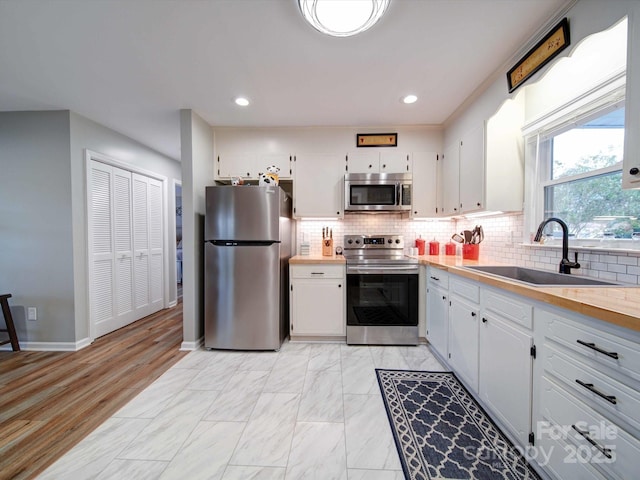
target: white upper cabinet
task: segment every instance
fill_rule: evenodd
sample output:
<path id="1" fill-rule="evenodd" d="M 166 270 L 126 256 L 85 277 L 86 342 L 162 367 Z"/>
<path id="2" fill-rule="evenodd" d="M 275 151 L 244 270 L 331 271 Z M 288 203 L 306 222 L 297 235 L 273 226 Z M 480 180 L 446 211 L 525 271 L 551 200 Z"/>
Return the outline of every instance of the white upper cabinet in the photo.
<path id="1" fill-rule="evenodd" d="M 459 212 L 464 213 L 482 210 L 484 206 L 485 172 L 484 137 L 484 125 L 481 125 L 476 128 L 468 132 L 463 137 L 460 143 L 459 160 Z"/>
<path id="2" fill-rule="evenodd" d="M 460 214 L 459 203 L 459 193 L 460 189 L 459 176 L 459 142 L 457 142 L 445 148 L 442 161 L 439 191 L 438 197 L 442 202 L 438 209 L 438 213 L 444 216 L 456 215 Z"/>
<path id="3" fill-rule="evenodd" d="M 294 218 L 306 217 L 343 217 L 343 194 L 344 186 L 343 181 L 345 170 L 345 156 L 341 154 L 303 154 L 294 156 L 295 174 L 293 185 Z"/>
<path id="4" fill-rule="evenodd" d="M 412 200 L 411 218 L 435 217 L 437 213 L 437 172 L 438 154 L 434 152 L 417 152 L 412 155 L 413 173 Z"/>
<path id="5" fill-rule="evenodd" d="M 504 104 L 498 112 L 487 121 L 467 131 L 460 140 L 445 148 L 440 183 L 442 194 L 442 209 L 438 209 L 440 215 L 449 216 L 484 211 L 498 211 L 509 212 L 522 210 L 524 194 L 524 143 L 521 129 L 524 121 L 524 95 L 519 95 Z"/>
<path id="6" fill-rule="evenodd" d="M 378 152 L 378 151 L 351 152 L 347 156 L 347 161 L 348 173 L 408 173 L 412 171 L 411 164 L 411 155 L 405 152 L 389 151 Z"/>
<path id="7" fill-rule="evenodd" d="M 279 177 L 282 179 L 292 179 L 292 156 L 288 154 L 269 154 L 251 153 L 249 154 L 222 154 L 218 155 L 215 175 L 216 179 L 224 180 L 233 177 L 241 177 L 244 179 L 258 179 L 260 173 L 266 173 L 266 168 L 272 165 L 280 168 Z"/>
<path id="8" fill-rule="evenodd" d="M 638 52 L 640 52 L 640 10 L 629 16 L 627 36 L 628 41 L 627 50 L 626 86 L 625 119 L 625 138 L 623 168 L 623 188 L 628 189 L 640 188 L 640 70 L 640 62 L 638 62 Z M 633 54 L 635 58 L 631 59 Z"/>

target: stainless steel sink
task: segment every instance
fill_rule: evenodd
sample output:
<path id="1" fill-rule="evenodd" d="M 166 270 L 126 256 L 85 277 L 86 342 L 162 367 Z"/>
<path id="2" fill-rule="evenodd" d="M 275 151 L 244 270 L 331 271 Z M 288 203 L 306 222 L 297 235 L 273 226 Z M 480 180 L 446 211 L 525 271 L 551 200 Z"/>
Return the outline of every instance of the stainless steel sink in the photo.
<path id="1" fill-rule="evenodd" d="M 513 266 L 469 266 L 464 268 L 521 282 L 537 286 L 570 286 L 585 287 L 592 286 L 597 287 L 624 286 L 619 284 L 605 281 L 592 279 L 574 275 L 555 273 L 542 270 Z"/>

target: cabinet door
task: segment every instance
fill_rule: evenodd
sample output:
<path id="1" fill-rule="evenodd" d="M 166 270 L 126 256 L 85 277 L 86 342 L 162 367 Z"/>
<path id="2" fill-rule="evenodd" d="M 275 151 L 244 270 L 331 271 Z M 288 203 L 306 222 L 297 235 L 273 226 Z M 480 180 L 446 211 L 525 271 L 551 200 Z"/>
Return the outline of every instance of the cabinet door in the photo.
<path id="1" fill-rule="evenodd" d="M 531 350 L 533 343 L 532 336 L 511 325 L 509 321 L 484 311 L 480 326 L 479 391 L 481 398 L 511 431 L 523 446 L 528 445 L 528 435 L 531 430 L 532 357 Z"/>
<path id="2" fill-rule="evenodd" d="M 294 214 L 295 218 L 306 217 L 343 217 L 343 182 L 345 167 L 345 159 L 343 155 L 333 155 L 296 155 L 295 160 L 295 180 L 293 184 L 294 192 Z"/>
<path id="3" fill-rule="evenodd" d="M 381 151 L 380 156 L 379 169 L 380 173 L 408 173 L 412 171 L 412 163 L 411 154 L 399 152 Z"/>
<path id="4" fill-rule="evenodd" d="M 452 368 L 475 394 L 478 389 L 478 349 L 479 343 L 478 332 L 478 308 L 456 296 L 451 296 L 449 312 L 449 362 Z"/>
<path id="5" fill-rule="evenodd" d="M 442 196 L 442 214 L 446 216 L 459 214 L 459 194 L 460 190 L 459 179 L 459 141 L 445 148 L 442 163 L 442 174 L 441 178 Z"/>
<path id="6" fill-rule="evenodd" d="M 244 155 L 228 155 L 226 154 L 217 156 L 217 161 L 216 178 L 221 178 L 226 179 L 237 176 L 241 177 L 244 179 L 254 179 L 258 178 L 259 161 L 257 156 L 248 154 Z"/>
<path id="7" fill-rule="evenodd" d="M 448 336 L 449 310 L 447 290 L 441 288 L 430 286 L 427 292 L 427 338 L 431 347 L 445 359 L 447 359 L 448 349 L 447 350 Z"/>
<path id="8" fill-rule="evenodd" d="M 477 128 L 467 133 L 463 138 L 460 146 L 459 169 L 459 177 L 460 185 L 459 189 L 460 205 L 460 212 L 463 213 L 481 210 L 484 206 L 485 165 L 484 134 L 484 123 Z"/>
<path id="9" fill-rule="evenodd" d="M 412 218 L 431 217 L 436 216 L 437 184 L 437 153 L 414 153 L 412 161 L 413 167 L 412 204 Z"/>
<path id="10" fill-rule="evenodd" d="M 300 279 L 296 279 L 291 282 L 292 287 L 291 296 L 291 313 L 290 332 L 292 336 L 344 336 L 346 332 L 345 312 L 343 294 L 345 286 L 343 280 Z"/>
<path id="11" fill-rule="evenodd" d="M 379 173 L 380 160 L 380 156 L 378 152 L 368 150 L 370 151 L 348 153 L 347 158 L 348 173 Z"/>

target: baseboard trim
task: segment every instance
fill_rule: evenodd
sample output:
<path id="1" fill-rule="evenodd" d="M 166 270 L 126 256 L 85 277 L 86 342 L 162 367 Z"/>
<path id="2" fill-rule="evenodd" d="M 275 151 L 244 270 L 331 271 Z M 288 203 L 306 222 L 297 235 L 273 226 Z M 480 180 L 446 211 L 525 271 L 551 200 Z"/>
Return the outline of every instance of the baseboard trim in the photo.
<path id="1" fill-rule="evenodd" d="M 183 341 L 181 344 L 180 350 L 183 351 L 192 351 L 200 349 L 204 344 L 204 337 L 200 337 L 196 342 L 189 342 Z"/>
<path id="2" fill-rule="evenodd" d="M 85 338 L 76 342 L 39 342 L 19 341 L 20 349 L 26 351 L 77 351 L 86 347 L 92 343 L 89 338 Z M 0 351 L 12 351 L 11 344 L 8 344 L 0 346 Z"/>

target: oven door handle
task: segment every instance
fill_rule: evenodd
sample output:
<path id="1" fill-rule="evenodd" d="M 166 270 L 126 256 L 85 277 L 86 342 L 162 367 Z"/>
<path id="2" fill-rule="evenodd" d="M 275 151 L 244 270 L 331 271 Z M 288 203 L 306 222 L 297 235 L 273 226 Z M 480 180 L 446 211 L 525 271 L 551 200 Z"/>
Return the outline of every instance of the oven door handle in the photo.
<path id="1" fill-rule="evenodd" d="M 352 267 L 347 266 L 347 274 L 414 274 L 418 274 L 420 268 L 411 266 L 412 267 L 404 266 L 382 266 L 378 267 L 372 266 L 360 267 L 350 266 Z"/>

